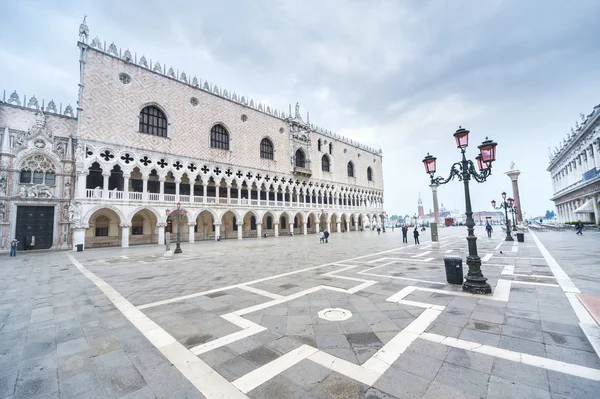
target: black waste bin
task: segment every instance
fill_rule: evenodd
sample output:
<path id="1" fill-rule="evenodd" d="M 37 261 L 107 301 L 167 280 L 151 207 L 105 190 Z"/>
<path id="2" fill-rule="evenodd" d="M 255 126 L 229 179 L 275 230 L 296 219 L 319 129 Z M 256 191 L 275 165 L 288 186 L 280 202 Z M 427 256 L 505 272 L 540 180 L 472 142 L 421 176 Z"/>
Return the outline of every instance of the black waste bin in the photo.
<path id="1" fill-rule="evenodd" d="M 524 233 L 520 232 L 516 233 L 517 237 L 517 241 L 520 242 L 524 242 Z"/>
<path id="2" fill-rule="evenodd" d="M 447 282 L 451 284 L 456 284 L 463 285 L 463 279 L 462 258 L 454 257 L 446 257 L 444 259 L 446 275 Z"/>
<path id="3" fill-rule="evenodd" d="M 76 246 L 77 248 L 77 252 L 82 252 L 83 250 L 84 245 L 82 244 L 78 244 Z"/>

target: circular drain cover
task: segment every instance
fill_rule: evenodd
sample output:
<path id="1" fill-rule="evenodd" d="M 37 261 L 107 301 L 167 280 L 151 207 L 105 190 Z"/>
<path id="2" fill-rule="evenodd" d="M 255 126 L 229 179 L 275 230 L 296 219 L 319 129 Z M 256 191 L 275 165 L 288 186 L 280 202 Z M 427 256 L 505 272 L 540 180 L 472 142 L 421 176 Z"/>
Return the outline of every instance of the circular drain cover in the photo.
<path id="1" fill-rule="evenodd" d="M 323 319 L 330 321 L 341 321 L 346 320 L 352 317 L 352 313 L 348 310 L 337 308 L 328 308 L 322 310 L 318 312 L 318 316 Z"/>

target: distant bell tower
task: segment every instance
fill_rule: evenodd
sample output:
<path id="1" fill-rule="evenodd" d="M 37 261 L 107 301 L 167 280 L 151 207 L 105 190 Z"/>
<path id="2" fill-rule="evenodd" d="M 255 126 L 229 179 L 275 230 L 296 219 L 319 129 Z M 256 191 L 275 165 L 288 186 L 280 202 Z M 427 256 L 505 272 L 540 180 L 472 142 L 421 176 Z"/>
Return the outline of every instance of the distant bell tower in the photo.
<path id="1" fill-rule="evenodd" d="M 418 214 L 419 218 L 425 217 L 424 216 L 424 211 L 421 197 L 419 192 L 418 203 Z"/>

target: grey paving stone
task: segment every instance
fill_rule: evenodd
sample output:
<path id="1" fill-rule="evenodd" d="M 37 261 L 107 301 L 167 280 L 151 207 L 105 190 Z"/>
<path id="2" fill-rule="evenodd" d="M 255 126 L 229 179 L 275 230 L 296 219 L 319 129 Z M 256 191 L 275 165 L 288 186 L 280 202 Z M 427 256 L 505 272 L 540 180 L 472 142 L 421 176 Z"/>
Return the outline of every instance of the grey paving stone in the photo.
<path id="1" fill-rule="evenodd" d="M 559 333 L 553 332 L 543 332 L 543 339 L 545 344 L 563 347 L 591 352 L 595 351 L 594 350 L 587 338 L 578 336 L 567 335 Z"/>
<path id="2" fill-rule="evenodd" d="M 253 399 L 278 399 L 282 398 L 299 399 L 306 397 L 306 391 L 281 375 L 279 375 L 261 385 L 248 393 L 248 396 Z"/>
<path id="3" fill-rule="evenodd" d="M 17 371 L 12 371 L 14 372 L 4 374 L 4 373 L 0 374 L 0 398 L 3 398 L 13 394 L 14 392 L 18 374 Z"/>
<path id="4" fill-rule="evenodd" d="M 507 349 L 512 351 L 524 353 L 542 357 L 546 357 L 545 345 L 541 343 L 522 339 L 505 336 L 501 336 L 500 341 L 498 346 L 503 349 Z"/>
<path id="5" fill-rule="evenodd" d="M 506 316 L 505 322 L 507 326 L 519 327 L 520 328 L 532 330 L 541 331 L 542 329 L 541 323 L 540 321 L 527 318 L 508 316 Z"/>
<path id="6" fill-rule="evenodd" d="M 245 353 L 242 356 L 258 366 L 264 365 L 278 358 L 280 355 L 275 351 L 266 346 L 262 346 Z"/>
<path id="7" fill-rule="evenodd" d="M 504 322 L 504 314 L 496 313 L 490 313 L 478 311 L 474 311 L 471 316 L 471 319 L 481 321 L 494 323 L 499 324 L 503 324 Z"/>
<path id="8" fill-rule="evenodd" d="M 17 382 L 15 392 L 13 396 L 14 399 L 35 399 L 56 396 L 58 395 L 58 381 L 55 375 L 47 373 L 33 377 L 22 379 L 18 379 Z"/>
<path id="9" fill-rule="evenodd" d="M 214 368 L 216 371 L 229 381 L 232 381 L 252 371 L 258 367 L 258 366 L 245 358 L 241 356 L 236 357 L 228 360 L 218 364 Z"/>
<path id="10" fill-rule="evenodd" d="M 571 335 L 575 336 L 586 337 L 578 324 L 570 324 L 560 323 L 548 321 L 542 321 L 541 323 L 543 332 L 553 332 L 566 335 Z"/>
<path id="11" fill-rule="evenodd" d="M 435 381 L 430 384 L 430 386 L 422 397 L 424 399 L 441 399 L 439 398 L 448 399 L 481 399 L 481 396 L 477 395 L 473 395 L 457 387 L 449 385 Z"/>
<path id="12" fill-rule="evenodd" d="M 96 365 L 99 377 L 103 383 L 106 391 L 112 395 L 119 396 L 135 391 L 146 385 L 143 378 L 123 351 L 113 351 L 94 358 L 94 364 Z"/>
<path id="13" fill-rule="evenodd" d="M 485 373 L 490 374 L 493 366 L 494 359 L 493 357 L 457 348 L 450 348 L 449 352 L 445 360 L 446 362 Z"/>
<path id="14" fill-rule="evenodd" d="M 58 344 L 57 349 L 57 354 L 59 357 L 70 356 L 82 352 L 89 350 L 89 345 L 85 338 L 81 337 L 83 338 L 78 338 Z"/>
<path id="15" fill-rule="evenodd" d="M 346 338 L 343 334 L 317 334 L 315 337 L 318 349 L 335 348 L 350 348 L 350 344 Z"/>
<path id="16" fill-rule="evenodd" d="M 448 354 L 449 348 L 448 346 L 428 341 L 421 339 L 417 339 L 410 345 L 405 353 L 410 352 L 414 352 L 417 354 L 423 354 L 427 356 L 435 358 L 435 359 L 444 360 Z"/>
<path id="17" fill-rule="evenodd" d="M 140 389 L 130 393 L 122 397 L 121 399 L 155 399 L 156 397 L 152 390 L 147 386 Z M 178 398 L 180 397 L 178 396 L 173 396 Z"/>
<path id="18" fill-rule="evenodd" d="M 397 368 L 390 368 L 376 382 L 373 387 L 383 392 L 398 398 L 417 398 L 423 396 L 430 384 L 430 380 L 418 376 L 401 370 Z"/>
<path id="19" fill-rule="evenodd" d="M 548 377 L 552 394 L 556 393 L 574 399 L 583 399 L 597 397 L 597 393 L 600 392 L 600 382 L 586 379 L 566 374 L 553 371 L 548 371 Z"/>
<path id="20" fill-rule="evenodd" d="M 559 360 L 565 362 L 593 368 L 600 368 L 600 360 L 595 352 L 582 351 L 570 348 L 567 348 L 550 345 L 546 345 L 545 348 L 548 358 Z"/>
<path id="21" fill-rule="evenodd" d="M 527 385 L 523 383 L 518 383 L 492 375 L 490 378 L 487 399 L 504 399 L 508 398 L 515 399 L 552 399 L 549 391 L 544 390 Z"/>
<path id="22" fill-rule="evenodd" d="M 437 374 L 443 363 L 443 360 L 438 359 L 424 355 L 424 354 L 413 351 L 406 351 L 393 363 L 392 367 L 411 373 L 428 380 L 433 380 Z"/>
<path id="23" fill-rule="evenodd" d="M 315 386 L 319 384 L 333 372 L 329 369 L 308 360 L 304 360 L 281 373 L 281 375 L 291 381 L 298 386 L 303 388 L 305 390 L 311 390 Z"/>
<path id="24" fill-rule="evenodd" d="M 337 373 L 332 373 L 321 382 L 322 383 L 315 385 L 313 389 L 308 390 L 309 393 L 318 398 L 359 398 L 366 392 L 368 388 L 367 386 L 342 375 Z"/>
<path id="25" fill-rule="evenodd" d="M 544 390 L 549 390 L 548 376 L 546 370 L 541 368 L 527 365 L 499 358 L 495 358 L 493 368 L 491 374 L 507 380 L 523 383 Z"/>
<path id="26" fill-rule="evenodd" d="M 378 390 L 374 388 L 370 388 L 365 392 L 361 398 L 364 399 L 396 399 L 396 398 L 392 396 Z"/>
<path id="27" fill-rule="evenodd" d="M 487 394 L 489 374 L 484 373 L 445 362 L 444 362 L 434 380 L 443 384 L 449 385 L 464 391 L 472 395 L 483 397 Z"/>
<path id="28" fill-rule="evenodd" d="M 507 325 L 503 325 L 501 332 L 501 335 L 504 336 L 514 337 L 537 342 L 544 342 L 544 339 L 540 330 L 526 329 Z"/>
<path id="29" fill-rule="evenodd" d="M 459 339 L 475 342 L 491 346 L 498 346 L 500 339 L 500 335 L 486 332 L 484 331 L 478 331 L 467 328 L 465 328 L 460 335 Z"/>
<path id="30" fill-rule="evenodd" d="M 451 325 L 445 323 L 441 323 L 434 323 L 425 331 L 427 332 L 455 338 L 458 338 L 462 332 L 463 327 L 459 327 Z"/>
<path id="31" fill-rule="evenodd" d="M 70 398 L 74 399 L 83 396 L 86 392 L 102 391 L 106 395 L 99 378 L 96 374 L 93 369 L 91 369 L 68 377 L 59 379 L 59 384 L 61 397 Z"/>

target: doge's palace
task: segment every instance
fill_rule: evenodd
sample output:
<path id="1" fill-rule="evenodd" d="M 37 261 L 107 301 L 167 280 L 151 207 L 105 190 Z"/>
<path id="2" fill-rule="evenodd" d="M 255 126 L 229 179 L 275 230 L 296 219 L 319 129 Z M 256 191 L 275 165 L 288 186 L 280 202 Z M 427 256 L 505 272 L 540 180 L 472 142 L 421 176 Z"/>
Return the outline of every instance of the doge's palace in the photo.
<path id="1" fill-rule="evenodd" d="M 76 109 L 19 95 L 5 93 L 0 104 L 0 131 L 2 135 L 0 157 L 0 250 L 7 250 L 9 241 L 16 237 L 22 249 L 94 247 L 165 243 L 165 233 L 179 233 L 184 242 L 317 233 L 322 230 L 333 232 L 359 231 L 383 222 L 385 215 L 383 208 L 382 152 L 355 142 L 311 123 L 308 114 L 301 113 L 299 104 L 280 110 L 146 57 L 104 42 L 97 37 L 90 41 L 86 20 L 80 25 L 79 55 L 80 75 L 72 82 L 80 85 Z"/>

